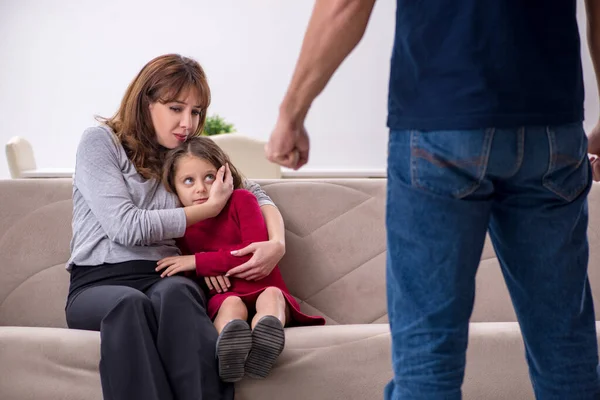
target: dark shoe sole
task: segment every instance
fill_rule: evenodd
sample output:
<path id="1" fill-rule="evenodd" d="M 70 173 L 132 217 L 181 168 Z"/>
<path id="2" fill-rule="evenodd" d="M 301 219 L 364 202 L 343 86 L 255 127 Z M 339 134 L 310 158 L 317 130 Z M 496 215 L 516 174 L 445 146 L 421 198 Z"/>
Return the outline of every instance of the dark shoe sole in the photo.
<path id="1" fill-rule="evenodd" d="M 283 350 L 285 343 L 284 329 L 279 319 L 273 316 L 265 316 L 259 320 L 252 332 L 252 348 L 246 362 L 246 375 L 251 378 L 258 379 L 263 379 L 269 374 L 276 360 Z"/>
<path id="2" fill-rule="evenodd" d="M 216 353 L 218 358 L 219 372 L 220 378 L 225 382 L 236 382 L 243 378 L 245 371 L 245 362 L 252 345 L 252 333 L 248 324 L 244 320 L 236 319 L 226 324 L 217 340 L 216 347 Z"/>

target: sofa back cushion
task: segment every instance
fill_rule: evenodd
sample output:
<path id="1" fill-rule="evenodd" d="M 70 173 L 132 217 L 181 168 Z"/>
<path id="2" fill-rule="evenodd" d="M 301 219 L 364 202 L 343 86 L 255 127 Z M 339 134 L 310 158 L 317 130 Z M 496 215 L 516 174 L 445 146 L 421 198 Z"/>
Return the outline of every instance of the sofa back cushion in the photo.
<path id="1" fill-rule="evenodd" d="M 0 325 L 65 327 L 64 307 L 68 288 L 69 276 L 65 269 L 65 264 L 69 257 L 69 244 L 71 236 L 72 204 L 72 184 L 70 179 L 32 180 L 0 180 Z"/>
<path id="2" fill-rule="evenodd" d="M 385 251 L 384 210 L 385 180 L 311 182 L 295 181 L 259 181 L 280 208 L 285 220 L 286 228 L 287 252 L 280 265 L 285 280 L 292 293 L 299 301 L 304 311 L 324 315 L 330 323 L 367 323 L 385 320 L 385 289 L 384 285 Z M 71 236 L 72 200 L 72 181 L 68 179 L 0 180 L 0 272 L 0 325 L 66 327 L 64 308 L 69 284 L 69 273 L 65 270 Z"/>
<path id="3" fill-rule="evenodd" d="M 299 180 L 258 181 L 277 204 L 285 220 L 287 252 L 280 264 L 281 271 L 291 292 L 299 301 L 304 312 L 323 315 L 330 324 L 380 323 L 387 322 L 385 294 L 385 179 L 357 179 L 344 180 L 303 181 Z M 70 276 L 64 267 L 69 255 L 72 209 L 72 181 L 68 179 L 0 180 L 0 325 L 65 327 L 64 309 Z M 472 321 L 515 321 L 515 315 L 491 244 L 487 239 L 477 277 L 476 298 Z M 594 292 L 596 310 L 600 309 L 600 240 L 596 226 L 600 219 L 600 186 L 594 185 L 590 198 L 590 278 Z"/>

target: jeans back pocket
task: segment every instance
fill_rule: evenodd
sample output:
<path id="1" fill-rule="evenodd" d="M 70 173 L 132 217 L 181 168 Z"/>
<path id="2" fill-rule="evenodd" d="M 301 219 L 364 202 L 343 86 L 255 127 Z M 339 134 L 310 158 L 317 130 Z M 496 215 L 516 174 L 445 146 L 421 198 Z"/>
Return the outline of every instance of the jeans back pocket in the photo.
<path id="1" fill-rule="evenodd" d="M 546 130 L 548 138 L 549 148 L 549 164 L 547 172 L 543 177 L 543 186 L 566 201 L 570 202 L 574 200 L 584 192 L 590 185 L 590 178 L 591 178 L 589 161 L 587 155 L 587 139 L 581 123 L 577 123 L 553 127 L 548 127 Z"/>
<path id="2" fill-rule="evenodd" d="M 411 175 L 412 185 L 426 191 L 440 195 L 461 199 L 466 197 L 477 191 L 484 179 L 495 129 L 483 129 L 481 130 L 442 131 L 423 132 L 419 131 L 411 131 Z"/>

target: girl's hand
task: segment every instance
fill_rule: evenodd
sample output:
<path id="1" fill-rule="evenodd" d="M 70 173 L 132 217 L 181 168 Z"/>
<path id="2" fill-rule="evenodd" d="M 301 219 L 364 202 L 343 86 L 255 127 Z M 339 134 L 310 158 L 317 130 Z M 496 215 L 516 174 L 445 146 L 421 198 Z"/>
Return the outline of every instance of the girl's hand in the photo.
<path id="1" fill-rule="evenodd" d="M 190 271 L 195 271 L 196 267 L 195 256 L 193 255 L 188 255 L 184 256 L 177 256 L 164 258 L 157 262 L 158 265 L 155 270 L 158 272 L 164 269 L 160 277 L 171 276 L 177 274 L 181 272 Z"/>
<path id="2" fill-rule="evenodd" d="M 253 253 L 251 259 L 237 267 L 231 269 L 225 276 L 229 276 L 247 280 L 259 280 L 268 276 L 285 253 L 285 246 L 281 241 L 270 240 L 269 241 L 257 242 L 251 244 L 242 249 L 230 252 L 235 256 L 244 256 Z"/>
<path id="3" fill-rule="evenodd" d="M 225 276 L 218 276 L 214 277 L 205 277 L 204 279 L 210 291 L 214 290 L 219 293 L 228 291 L 228 289 L 231 285 L 229 278 Z"/>

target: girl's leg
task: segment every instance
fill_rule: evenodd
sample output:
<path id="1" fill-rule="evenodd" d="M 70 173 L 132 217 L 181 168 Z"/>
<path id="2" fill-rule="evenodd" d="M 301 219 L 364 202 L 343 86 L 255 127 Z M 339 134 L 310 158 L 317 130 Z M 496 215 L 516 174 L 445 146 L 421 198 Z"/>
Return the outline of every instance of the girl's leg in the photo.
<path id="1" fill-rule="evenodd" d="M 219 365 L 219 375 L 224 382 L 236 382 L 243 378 L 245 371 L 245 362 L 252 345 L 252 336 L 250 328 L 246 321 L 248 317 L 248 311 L 245 305 L 239 297 L 235 296 L 230 296 L 223 301 L 216 317 L 214 324 L 219 334 L 216 345 L 216 349 Z"/>
<path id="2" fill-rule="evenodd" d="M 246 321 L 248 317 L 248 311 L 246 306 L 240 298 L 236 296 L 230 296 L 224 300 L 220 307 L 214 322 L 215 327 L 218 333 L 220 334 L 227 323 L 231 321 L 236 319 L 240 319 Z"/>
<path id="3" fill-rule="evenodd" d="M 263 317 L 270 315 L 276 317 L 280 321 L 282 326 L 286 326 L 287 317 L 289 314 L 287 303 L 283 294 L 279 288 L 273 287 L 268 287 L 261 293 L 257 299 L 256 306 L 256 313 L 252 320 L 252 329 L 254 329 L 259 320 Z"/>
<path id="4" fill-rule="evenodd" d="M 283 328 L 287 319 L 285 314 L 288 314 L 287 303 L 280 289 L 273 287 L 268 287 L 258 298 L 256 304 L 256 314 L 252 322 L 252 349 L 246 362 L 246 373 L 249 377 L 259 379 L 265 378 L 269 373 L 276 360 L 283 350 L 285 342 L 284 330 Z"/>

